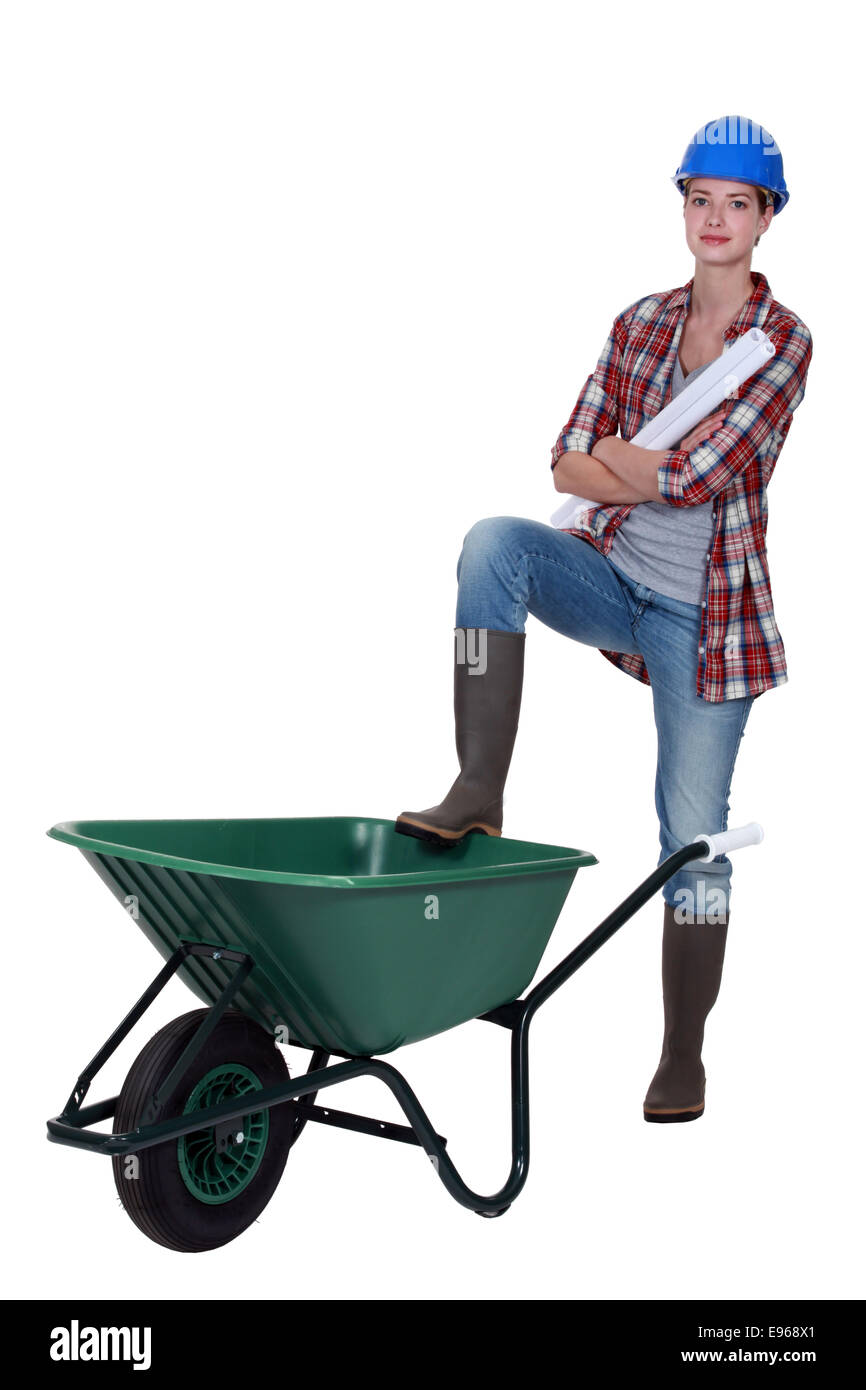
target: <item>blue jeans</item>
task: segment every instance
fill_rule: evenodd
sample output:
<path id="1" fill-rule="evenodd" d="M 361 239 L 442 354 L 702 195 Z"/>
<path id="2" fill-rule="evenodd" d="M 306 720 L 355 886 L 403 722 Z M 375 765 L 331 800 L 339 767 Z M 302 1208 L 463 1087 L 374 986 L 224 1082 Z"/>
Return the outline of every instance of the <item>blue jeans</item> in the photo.
<path id="1" fill-rule="evenodd" d="M 466 534 L 458 564 L 457 627 L 523 631 L 528 612 L 560 634 L 589 646 L 615 652 L 641 655 L 649 672 L 658 740 L 655 798 L 660 828 L 660 861 L 700 835 L 727 829 L 728 800 L 736 756 L 754 696 L 711 704 L 695 694 L 701 607 L 664 596 L 628 578 L 586 541 L 531 519 L 498 515 L 480 520 Z M 717 920 L 727 918 L 732 864 L 724 855 L 707 864 L 697 862 L 676 874 L 663 888 L 665 901 L 678 912 L 678 919 Z"/>

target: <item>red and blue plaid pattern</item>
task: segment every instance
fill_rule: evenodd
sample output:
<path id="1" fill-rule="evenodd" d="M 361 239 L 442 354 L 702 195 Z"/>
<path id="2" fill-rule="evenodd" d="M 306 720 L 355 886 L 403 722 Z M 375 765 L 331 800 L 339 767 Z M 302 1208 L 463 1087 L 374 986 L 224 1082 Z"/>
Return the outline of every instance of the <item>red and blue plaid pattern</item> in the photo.
<path id="1" fill-rule="evenodd" d="M 711 703 L 758 694 L 788 680 L 784 649 L 774 614 L 766 551 L 767 487 L 796 408 L 803 398 L 812 351 L 812 336 L 803 321 L 773 298 L 765 275 L 752 270 L 753 294 L 723 335 L 727 342 L 758 326 L 774 343 L 775 355 L 729 400 L 723 427 L 695 450 L 668 450 L 657 473 L 661 496 L 672 506 L 690 506 L 717 499 L 698 654 L 697 694 Z M 617 316 L 595 370 L 583 386 L 571 416 L 552 449 L 551 470 L 567 449 L 590 453 L 598 439 L 617 433 L 627 442 L 670 401 L 674 366 L 681 332 L 690 304 L 693 278 L 683 287 L 641 298 Z M 592 506 L 569 531 L 608 555 L 617 529 L 633 506 Z M 642 657 L 606 651 L 605 656 L 634 677 L 650 683 Z"/>

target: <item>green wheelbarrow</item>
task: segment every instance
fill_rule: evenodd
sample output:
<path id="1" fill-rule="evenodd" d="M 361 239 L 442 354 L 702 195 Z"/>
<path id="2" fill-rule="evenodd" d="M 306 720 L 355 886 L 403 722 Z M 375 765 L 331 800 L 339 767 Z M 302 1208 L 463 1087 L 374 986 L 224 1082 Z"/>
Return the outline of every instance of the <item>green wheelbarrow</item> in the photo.
<path id="1" fill-rule="evenodd" d="M 446 1188 L 459 1203 L 487 1218 L 505 1213 L 526 1182 L 529 1159 L 528 1034 L 536 1009 L 684 865 L 761 839 L 760 826 L 700 838 L 667 858 L 609 917 L 527 993 L 578 869 L 598 862 L 585 851 L 473 833 L 448 850 L 395 832 L 393 819 L 329 817 L 276 819 L 66 822 L 53 826 L 48 835 L 77 847 L 165 959 L 158 975 L 80 1075 L 62 1113 L 47 1122 L 50 1141 L 110 1155 L 121 1205 L 144 1234 L 174 1251 L 202 1251 L 225 1245 L 257 1219 L 275 1191 L 291 1149 L 309 1120 L 423 1147 Z M 512 1164 L 506 1183 L 491 1197 L 470 1191 L 405 1077 L 380 1056 L 473 1019 L 499 1024 L 511 1035 Z M 118 1096 L 84 1105 L 91 1082 L 176 972 L 204 1005 L 162 1027 L 137 1056 Z M 374 1076 L 390 1088 L 409 1123 L 395 1124 L 316 1103 L 321 1091 L 360 1076 Z M 298 1046 L 311 1052 L 308 1070 L 292 1079 L 280 1045 Z M 112 1132 L 94 1128 L 112 1118 Z"/>

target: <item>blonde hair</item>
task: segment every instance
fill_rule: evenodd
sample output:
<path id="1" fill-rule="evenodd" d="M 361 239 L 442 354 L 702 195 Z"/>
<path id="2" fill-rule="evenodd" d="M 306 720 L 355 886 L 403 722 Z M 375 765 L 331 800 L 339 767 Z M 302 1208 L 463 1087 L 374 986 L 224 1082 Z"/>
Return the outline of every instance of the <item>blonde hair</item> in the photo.
<path id="1" fill-rule="evenodd" d="M 759 186 L 754 186 L 760 213 L 763 215 L 768 205 L 774 205 L 774 195 L 769 189 Z M 687 199 L 689 195 L 690 186 L 693 181 L 693 177 L 684 181 L 684 197 Z M 760 239 L 760 234 L 755 240 L 753 249 L 758 246 Z"/>

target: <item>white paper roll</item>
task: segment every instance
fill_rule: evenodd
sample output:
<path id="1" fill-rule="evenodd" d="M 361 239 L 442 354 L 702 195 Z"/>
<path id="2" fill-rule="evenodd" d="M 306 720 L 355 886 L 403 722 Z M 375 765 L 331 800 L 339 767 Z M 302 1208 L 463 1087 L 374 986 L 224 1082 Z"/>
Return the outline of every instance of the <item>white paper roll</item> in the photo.
<path id="1" fill-rule="evenodd" d="M 775 348 L 769 337 L 757 328 L 752 328 L 738 338 L 628 442 L 642 447 L 659 450 L 673 449 L 696 424 L 711 414 L 722 401 L 730 397 L 775 354 Z M 560 529 L 572 527 L 581 513 L 600 504 L 571 494 L 551 517 L 551 524 Z"/>

